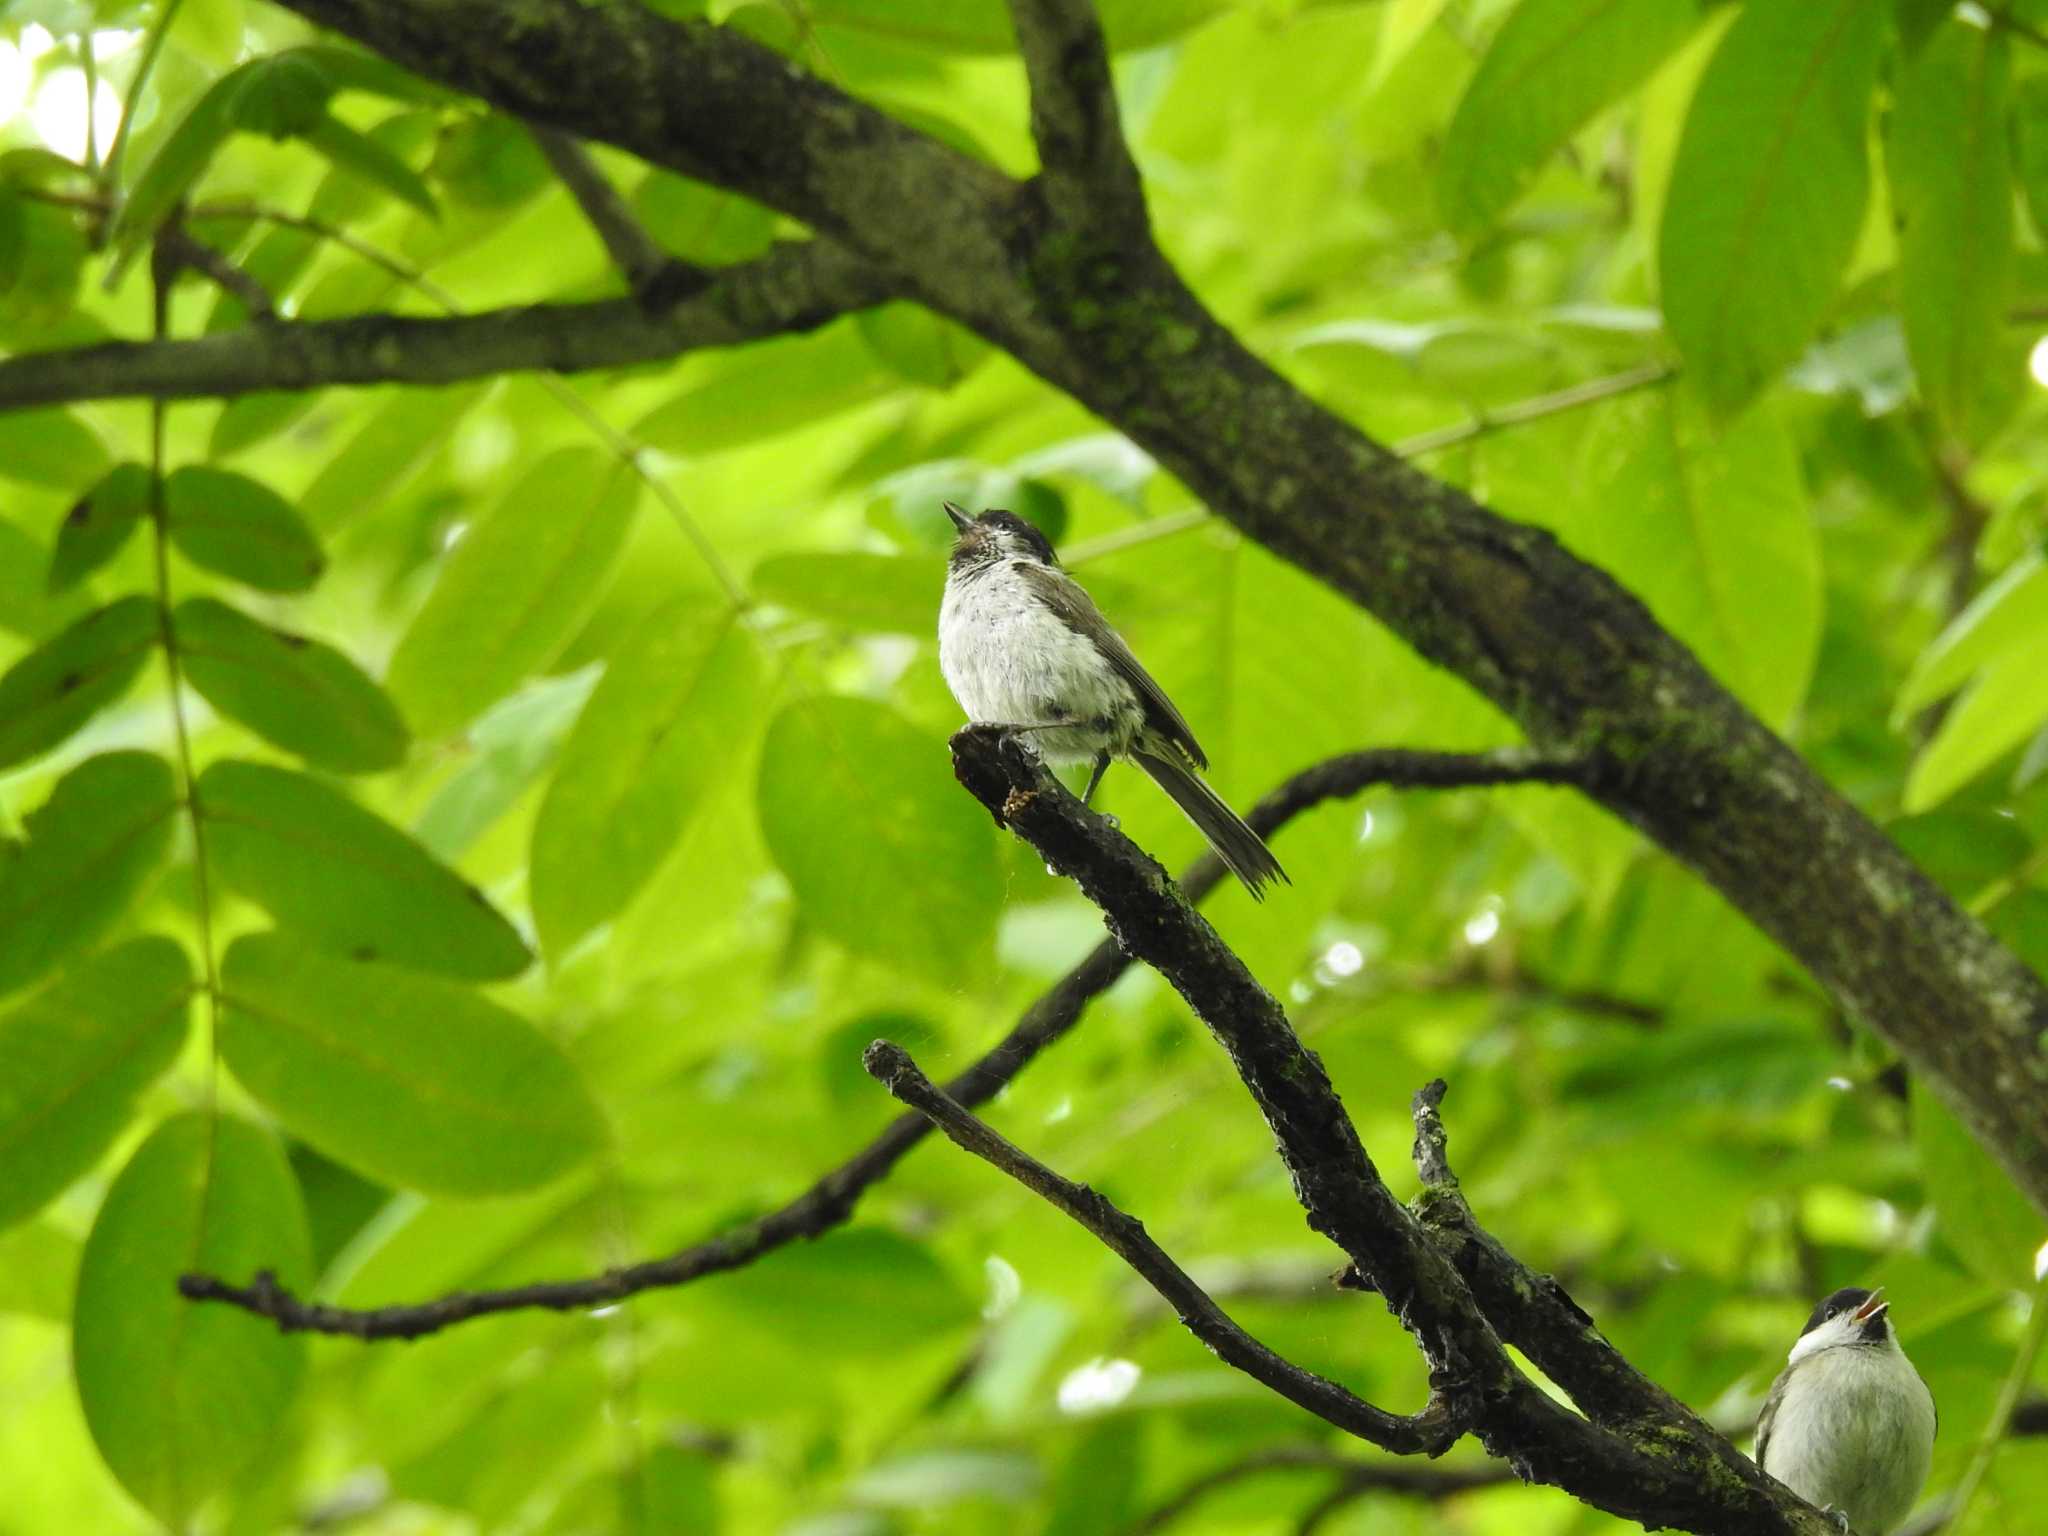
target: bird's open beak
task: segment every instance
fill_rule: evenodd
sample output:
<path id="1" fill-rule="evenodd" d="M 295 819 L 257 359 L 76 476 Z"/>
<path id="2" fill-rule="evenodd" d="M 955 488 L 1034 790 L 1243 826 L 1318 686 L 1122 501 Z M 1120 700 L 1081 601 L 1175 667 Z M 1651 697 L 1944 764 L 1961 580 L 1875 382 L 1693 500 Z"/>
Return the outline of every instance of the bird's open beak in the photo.
<path id="1" fill-rule="evenodd" d="M 1884 1313 L 1888 1308 L 1888 1303 L 1884 1298 L 1883 1288 L 1877 1288 L 1871 1295 L 1853 1314 L 1854 1321 L 1860 1325 Z"/>
<path id="2" fill-rule="evenodd" d="M 941 503 L 957 530 L 965 532 L 972 524 L 974 520 L 957 505 L 949 501 L 945 501 Z"/>

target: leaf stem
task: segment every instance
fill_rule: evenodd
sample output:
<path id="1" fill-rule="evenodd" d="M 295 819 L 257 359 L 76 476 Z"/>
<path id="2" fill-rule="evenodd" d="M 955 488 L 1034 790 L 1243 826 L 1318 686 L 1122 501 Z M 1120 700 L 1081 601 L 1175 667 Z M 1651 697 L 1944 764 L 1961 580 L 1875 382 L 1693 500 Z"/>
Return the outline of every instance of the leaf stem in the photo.
<path id="1" fill-rule="evenodd" d="M 149 516 L 153 537 L 156 607 L 169 687 L 169 700 L 182 797 L 193 840 L 195 912 L 209 1018 L 209 1053 L 212 1066 L 208 1089 L 210 1106 L 217 1104 L 219 985 L 214 949 L 205 826 L 197 793 L 189 726 L 184 705 L 182 667 L 173 620 L 165 473 L 168 402 L 160 396 L 150 401 L 150 467 Z M 166 260 L 153 263 L 153 334 L 161 341 L 167 332 L 169 297 L 177 268 Z"/>
<path id="2" fill-rule="evenodd" d="M 1656 361 L 1474 414 L 1468 420 L 1409 437 L 1393 444 L 1390 450 L 1396 458 L 1411 459 L 1488 436 L 1501 431 L 1668 383 L 1676 377 L 1679 369 L 1671 362 Z M 1075 544 L 1061 558 L 1069 567 L 1196 528 L 1213 520 L 1213 513 L 1198 506 Z"/>

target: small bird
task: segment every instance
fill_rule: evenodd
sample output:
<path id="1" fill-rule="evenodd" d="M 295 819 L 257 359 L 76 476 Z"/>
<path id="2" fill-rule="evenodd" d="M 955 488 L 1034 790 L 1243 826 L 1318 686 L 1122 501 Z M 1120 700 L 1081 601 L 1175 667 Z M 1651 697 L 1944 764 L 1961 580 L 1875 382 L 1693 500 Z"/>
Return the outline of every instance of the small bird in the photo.
<path id="1" fill-rule="evenodd" d="M 1224 863 L 1257 899 L 1267 883 L 1288 878 L 1266 845 L 1197 774 L 1208 762 L 1183 716 L 1101 614 L 1084 589 L 1061 568 L 1045 535 L 1014 512 L 990 509 L 972 517 L 949 501 L 943 506 L 957 529 L 939 620 L 939 664 L 950 689 L 972 721 L 1026 734 L 1048 761 L 1093 763 L 1083 802 L 1089 802 L 1112 758 L 1126 759 L 1144 770 L 1192 821 Z"/>
<path id="2" fill-rule="evenodd" d="M 1835 1291 L 1816 1306 L 1769 1393 L 1758 1426 L 1755 1459 L 1762 1468 L 1857 1536 L 1888 1536 L 1910 1511 L 1928 1475 L 1938 1419 L 1931 1393 L 1895 1339 L 1882 1292 L 1850 1287 Z"/>

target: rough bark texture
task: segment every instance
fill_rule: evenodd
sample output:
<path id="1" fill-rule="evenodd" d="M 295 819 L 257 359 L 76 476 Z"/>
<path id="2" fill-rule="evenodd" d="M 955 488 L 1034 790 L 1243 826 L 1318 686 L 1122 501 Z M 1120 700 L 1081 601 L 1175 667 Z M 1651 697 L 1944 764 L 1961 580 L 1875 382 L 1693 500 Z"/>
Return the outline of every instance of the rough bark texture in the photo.
<path id="1" fill-rule="evenodd" d="M 1016 11 L 1049 172 L 1021 184 L 851 98 L 742 36 L 700 23 L 671 23 L 633 5 L 580 5 L 568 0 L 283 0 L 411 68 L 537 122 L 596 139 L 758 199 L 846 246 L 901 291 L 967 324 L 1143 445 L 1225 519 L 1373 612 L 1428 658 L 1462 677 L 1520 723 L 1537 745 L 1590 757 L 1589 793 L 1697 870 L 1806 966 L 1846 1009 L 1895 1046 L 2048 1213 L 2048 989 L 1715 682 L 1627 591 L 1537 530 L 1502 518 L 1406 465 L 1283 381 L 1204 310 L 1153 244 L 1104 131 L 1106 73 L 1091 18 L 1069 0 L 1033 0 Z M 310 387 L 327 380 L 286 351 L 280 377 L 245 369 L 211 388 Z M 24 370 L 66 368 L 63 356 L 12 363 L 15 401 L 125 392 L 100 367 L 92 390 L 22 390 Z M 404 377 L 403 337 L 394 338 L 384 378 Z M 576 349 L 562 345 L 548 365 L 579 366 Z M 172 392 L 159 368 L 146 390 Z"/>

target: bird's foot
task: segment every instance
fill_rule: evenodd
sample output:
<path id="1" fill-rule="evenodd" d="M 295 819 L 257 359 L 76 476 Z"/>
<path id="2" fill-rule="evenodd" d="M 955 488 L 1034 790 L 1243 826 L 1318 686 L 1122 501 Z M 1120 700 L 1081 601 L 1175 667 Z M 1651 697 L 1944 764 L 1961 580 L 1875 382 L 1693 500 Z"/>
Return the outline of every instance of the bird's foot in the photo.
<path id="1" fill-rule="evenodd" d="M 1845 1512 L 1832 1505 L 1824 1507 L 1823 1512 L 1844 1536 L 1854 1536 L 1848 1517 Z"/>

